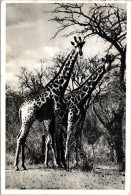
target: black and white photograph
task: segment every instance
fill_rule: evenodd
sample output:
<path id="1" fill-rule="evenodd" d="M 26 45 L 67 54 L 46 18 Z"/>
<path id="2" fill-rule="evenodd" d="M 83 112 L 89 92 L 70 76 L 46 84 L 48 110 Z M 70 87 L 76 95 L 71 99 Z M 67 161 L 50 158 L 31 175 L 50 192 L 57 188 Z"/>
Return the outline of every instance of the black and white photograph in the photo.
<path id="1" fill-rule="evenodd" d="M 128 20 L 131 19 L 131 4 L 126 1 L 93 1 L 69 1 L 3 1 L 1 5 L 2 29 L 3 27 L 1 44 L 2 56 L 2 76 L 1 89 L 2 93 L 1 114 L 2 174 L 3 194 L 46 194 L 56 192 L 59 194 L 65 194 L 67 190 L 74 190 L 70 193 L 88 194 L 99 191 L 99 194 L 106 191 L 105 195 L 112 193 L 115 189 L 116 193 L 128 195 L 131 193 L 129 185 L 130 181 L 129 177 L 130 165 L 130 102 L 128 102 L 130 92 L 130 68 L 129 59 L 127 54 L 129 41 L 128 40 Z"/>

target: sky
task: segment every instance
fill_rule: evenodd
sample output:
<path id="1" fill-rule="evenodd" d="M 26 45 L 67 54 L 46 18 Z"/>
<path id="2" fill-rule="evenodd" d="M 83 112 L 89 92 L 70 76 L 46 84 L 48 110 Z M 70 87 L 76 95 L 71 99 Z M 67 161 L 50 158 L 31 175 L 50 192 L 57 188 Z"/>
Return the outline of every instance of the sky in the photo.
<path id="1" fill-rule="evenodd" d="M 41 65 L 40 60 L 44 58 L 44 67 L 50 66 L 52 65 L 51 60 L 57 53 L 62 52 L 69 52 L 72 47 L 70 43 L 74 36 L 67 37 L 69 38 L 64 37 L 60 33 L 55 39 L 51 39 L 56 31 L 59 24 L 49 21 L 48 20 L 52 17 L 52 13 L 44 13 L 47 11 L 52 10 L 55 6 L 54 4 L 44 3 L 10 3 L 6 5 L 6 78 L 7 82 L 10 82 L 15 84 L 19 81 L 16 75 L 18 75 L 20 71 L 20 67 L 27 67 L 29 70 L 40 69 Z M 84 57 L 92 57 L 98 53 L 104 55 L 104 51 L 107 46 L 102 39 L 94 38 L 92 37 L 87 40 L 86 38 L 86 43 L 84 46 L 83 51 Z M 87 3 L 85 9 L 89 10 L 89 6 Z"/>

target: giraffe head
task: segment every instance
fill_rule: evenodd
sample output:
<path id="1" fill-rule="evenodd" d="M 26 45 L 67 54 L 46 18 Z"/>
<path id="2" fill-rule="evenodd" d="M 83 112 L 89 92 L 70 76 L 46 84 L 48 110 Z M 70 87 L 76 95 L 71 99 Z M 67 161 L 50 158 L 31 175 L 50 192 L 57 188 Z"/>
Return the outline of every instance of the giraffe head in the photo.
<path id="1" fill-rule="evenodd" d="M 85 41 L 81 39 L 81 37 L 76 38 L 75 36 L 74 38 L 74 42 L 71 41 L 71 43 L 75 48 L 81 57 L 83 55 L 82 48 L 85 43 Z"/>
<path id="2" fill-rule="evenodd" d="M 106 56 L 105 60 L 104 58 L 102 58 L 102 62 L 105 63 L 105 68 L 106 70 L 110 70 L 111 69 L 111 65 L 112 63 L 115 59 L 116 58 L 112 55 L 106 55 Z"/>

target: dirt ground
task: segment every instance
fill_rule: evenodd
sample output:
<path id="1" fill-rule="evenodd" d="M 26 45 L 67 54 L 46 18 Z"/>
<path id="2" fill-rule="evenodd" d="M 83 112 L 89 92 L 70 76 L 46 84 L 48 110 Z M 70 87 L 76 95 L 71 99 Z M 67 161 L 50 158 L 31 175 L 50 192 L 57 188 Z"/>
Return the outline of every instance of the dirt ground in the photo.
<path id="1" fill-rule="evenodd" d="M 62 169 L 44 169 L 41 167 L 33 167 L 24 171 L 20 171 L 6 170 L 6 189 L 84 189 L 88 190 L 95 189 L 104 189 L 108 190 L 119 189 L 124 189 L 125 187 L 125 178 L 124 174 L 120 174 L 115 168 L 109 167 L 97 167 L 97 169 L 93 172 L 85 172 L 78 170 L 72 170 L 66 171 Z"/>

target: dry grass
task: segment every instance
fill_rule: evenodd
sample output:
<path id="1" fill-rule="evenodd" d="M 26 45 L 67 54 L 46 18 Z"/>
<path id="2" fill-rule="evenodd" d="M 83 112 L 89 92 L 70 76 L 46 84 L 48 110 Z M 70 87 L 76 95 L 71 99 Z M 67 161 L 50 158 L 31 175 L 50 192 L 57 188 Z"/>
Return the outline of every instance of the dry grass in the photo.
<path id="1" fill-rule="evenodd" d="M 116 168 L 110 167 L 103 167 L 95 170 L 95 172 L 84 172 L 77 170 L 71 170 L 68 172 L 62 169 L 44 169 L 40 166 L 36 168 L 36 166 L 30 166 L 31 168 L 25 171 L 22 171 L 16 172 L 12 170 L 6 170 L 6 188 L 9 189 L 85 189 L 89 190 L 94 189 L 105 189 L 109 190 L 116 189 L 124 189 L 125 187 L 125 178 L 124 176 L 119 174 Z"/>

